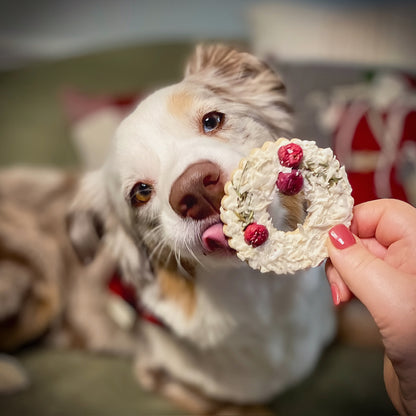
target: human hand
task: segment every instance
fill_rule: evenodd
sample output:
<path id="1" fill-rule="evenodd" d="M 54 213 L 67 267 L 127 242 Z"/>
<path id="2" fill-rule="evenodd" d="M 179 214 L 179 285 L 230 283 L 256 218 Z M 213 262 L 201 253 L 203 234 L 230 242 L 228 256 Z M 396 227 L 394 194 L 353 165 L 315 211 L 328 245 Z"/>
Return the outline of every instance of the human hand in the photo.
<path id="1" fill-rule="evenodd" d="M 367 307 L 379 329 L 385 349 L 384 376 L 387 391 L 393 403 L 400 414 L 416 414 L 416 209 L 410 205 L 396 200 L 376 200 L 356 206 L 350 232 L 344 225 L 334 226 L 329 233 L 328 248 L 330 260 L 326 263 L 326 271 L 333 295 L 335 304 L 349 300 L 353 293 Z"/>

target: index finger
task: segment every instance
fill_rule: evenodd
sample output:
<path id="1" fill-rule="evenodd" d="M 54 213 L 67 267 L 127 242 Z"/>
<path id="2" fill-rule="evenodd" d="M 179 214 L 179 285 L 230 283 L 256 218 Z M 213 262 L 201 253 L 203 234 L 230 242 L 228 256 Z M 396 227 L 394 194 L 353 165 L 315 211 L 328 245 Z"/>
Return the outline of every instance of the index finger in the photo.
<path id="1" fill-rule="evenodd" d="M 354 207 L 353 218 L 351 226 L 351 231 L 361 238 L 374 238 L 381 244 L 386 247 L 397 241 L 404 239 L 416 240 L 416 209 L 412 206 L 402 201 L 391 199 L 379 199 L 361 204 Z"/>

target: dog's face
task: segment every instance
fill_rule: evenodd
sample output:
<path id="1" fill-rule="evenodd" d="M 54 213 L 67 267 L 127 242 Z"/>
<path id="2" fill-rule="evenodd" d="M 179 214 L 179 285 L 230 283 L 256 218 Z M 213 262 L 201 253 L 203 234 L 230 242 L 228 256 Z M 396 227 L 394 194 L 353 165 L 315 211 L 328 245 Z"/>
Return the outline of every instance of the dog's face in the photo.
<path id="1" fill-rule="evenodd" d="M 118 130 L 106 164 L 99 172 L 94 174 L 94 179 L 87 192 L 98 192 L 102 194 L 96 203 L 113 209 L 123 228 L 137 244 L 144 243 L 152 258 L 158 259 L 172 256 L 192 261 L 207 262 L 211 258 L 226 257 L 231 254 L 222 231 L 219 216 L 220 203 L 224 193 L 224 185 L 241 159 L 251 148 L 261 146 L 263 142 L 275 139 L 291 130 L 290 112 L 285 100 L 284 87 L 280 79 L 264 64 L 251 55 L 222 46 L 199 46 L 188 64 L 184 80 L 178 84 L 159 90 L 141 102 L 134 112 L 123 121 Z M 287 220 L 287 210 L 277 200 L 277 222 Z M 90 205 L 89 210 L 102 217 L 109 209 Z"/>

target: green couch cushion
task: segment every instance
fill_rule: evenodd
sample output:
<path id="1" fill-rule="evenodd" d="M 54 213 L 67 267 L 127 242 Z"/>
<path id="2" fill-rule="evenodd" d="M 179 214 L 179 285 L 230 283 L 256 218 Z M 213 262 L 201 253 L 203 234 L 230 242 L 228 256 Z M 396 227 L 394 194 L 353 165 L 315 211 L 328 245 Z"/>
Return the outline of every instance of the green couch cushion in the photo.
<path id="1" fill-rule="evenodd" d="M 63 108 L 60 95 L 65 87 L 73 87 L 90 94 L 130 94 L 138 91 L 149 90 L 179 80 L 182 74 L 186 57 L 192 52 L 192 45 L 187 43 L 149 44 L 102 52 L 55 62 L 47 62 L 11 71 L 0 73 L 0 165 L 20 164 L 51 165 L 68 167 L 77 163 L 76 154 L 71 144 L 68 124 Z"/>

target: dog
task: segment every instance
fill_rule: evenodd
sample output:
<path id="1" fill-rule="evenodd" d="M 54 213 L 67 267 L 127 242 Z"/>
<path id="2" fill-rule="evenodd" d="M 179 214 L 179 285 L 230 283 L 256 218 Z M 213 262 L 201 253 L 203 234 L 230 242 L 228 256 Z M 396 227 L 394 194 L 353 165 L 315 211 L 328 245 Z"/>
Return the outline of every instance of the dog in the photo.
<path id="1" fill-rule="evenodd" d="M 283 136 L 289 137 L 292 130 L 292 115 L 282 80 L 264 63 L 251 54 L 223 45 L 199 45 L 187 64 L 183 80 L 150 94 L 121 122 L 102 168 L 86 174 L 68 215 L 68 231 L 76 252 L 85 263 L 91 262 L 101 249 L 116 257 L 122 278 L 134 287 L 144 309 L 158 319 L 156 324 L 143 319 L 136 327 L 137 351 L 134 367 L 138 379 L 145 388 L 158 391 L 196 414 L 220 413 L 226 403 L 242 409 L 264 403 L 310 374 L 325 347 L 335 335 L 335 320 L 331 296 L 320 268 L 289 275 L 261 274 L 237 259 L 223 234 L 219 213 L 224 186 L 241 159 L 253 148 Z M 272 205 L 272 215 L 275 226 L 283 230 L 295 229 L 305 216 L 304 203 L 299 198 L 276 197 Z"/>

